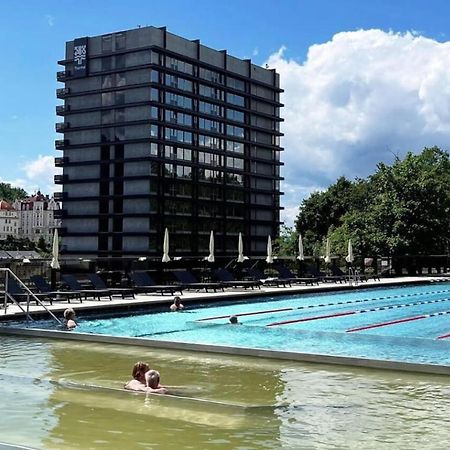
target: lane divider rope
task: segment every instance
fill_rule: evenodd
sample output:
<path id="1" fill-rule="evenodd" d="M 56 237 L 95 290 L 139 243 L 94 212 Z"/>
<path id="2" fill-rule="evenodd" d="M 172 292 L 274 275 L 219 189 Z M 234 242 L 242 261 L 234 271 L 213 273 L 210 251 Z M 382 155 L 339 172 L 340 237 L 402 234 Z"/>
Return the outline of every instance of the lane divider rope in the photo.
<path id="1" fill-rule="evenodd" d="M 442 315 L 450 314 L 450 311 L 442 311 L 442 312 L 427 314 L 411 317 L 385 322 L 379 323 L 351 329 L 346 330 L 346 332 L 354 332 L 361 331 L 369 329 L 377 328 L 413 321 L 439 316 L 444 316 Z"/>
<path id="2" fill-rule="evenodd" d="M 392 305 L 388 305 L 367 309 L 357 310 L 340 313 L 336 313 L 324 315 L 310 317 L 298 319 L 292 319 L 285 321 L 281 321 L 268 324 L 267 327 L 276 326 L 294 323 L 310 321 L 343 316 L 349 315 L 358 314 L 381 311 L 401 308 L 415 306 L 437 303 L 445 302 L 450 300 L 450 298 L 446 298 L 444 299 L 427 300 L 425 301 L 415 302 L 397 305 L 397 304 Z"/>
<path id="3" fill-rule="evenodd" d="M 440 294 L 450 292 L 450 289 L 446 290 L 440 290 L 408 294 L 403 294 L 399 295 L 378 297 L 367 299 L 360 299 L 336 302 L 326 303 L 314 305 L 308 305 L 296 307 L 290 307 L 259 311 L 255 311 L 233 314 L 214 316 L 198 319 L 194 322 L 210 321 L 208 320 L 226 319 L 233 315 L 237 317 L 249 316 L 256 315 L 273 313 L 307 309 L 313 309 L 323 307 L 342 305 L 347 305 L 361 303 L 397 298 L 418 296 L 421 295 L 429 295 Z"/>

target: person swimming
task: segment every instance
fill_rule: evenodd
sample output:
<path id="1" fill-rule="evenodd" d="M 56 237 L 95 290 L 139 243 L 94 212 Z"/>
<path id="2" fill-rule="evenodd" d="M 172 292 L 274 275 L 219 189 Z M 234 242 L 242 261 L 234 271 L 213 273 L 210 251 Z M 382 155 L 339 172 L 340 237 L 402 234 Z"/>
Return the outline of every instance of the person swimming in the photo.
<path id="1" fill-rule="evenodd" d="M 175 296 L 177 297 L 174 297 L 173 303 L 174 304 L 170 305 L 170 310 L 173 311 L 180 311 L 184 309 L 184 305 L 182 303 L 181 305 L 181 300 L 179 296 Z"/>
<path id="2" fill-rule="evenodd" d="M 132 370 L 132 375 L 133 379 L 126 383 L 124 387 L 125 389 L 139 392 L 158 393 L 162 394 L 167 393 L 167 389 L 160 385 L 160 376 L 159 372 L 150 369 L 149 363 L 144 362 L 140 361 L 135 363 Z"/>
<path id="3" fill-rule="evenodd" d="M 77 327 L 77 325 L 76 320 L 75 322 L 76 316 L 75 311 L 71 308 L 67 308 L 64 312 L 63 314 L 66 321 L 66 326 L 68 330 L 71 330 Z"/>
<path id="4" fill-rule="evenodd" d="M 239 324 L 240 324 L 238 320 L 238 317 L 234 315 L 233 315 L 229 317 L 229 323 L 234 325 Z"/>

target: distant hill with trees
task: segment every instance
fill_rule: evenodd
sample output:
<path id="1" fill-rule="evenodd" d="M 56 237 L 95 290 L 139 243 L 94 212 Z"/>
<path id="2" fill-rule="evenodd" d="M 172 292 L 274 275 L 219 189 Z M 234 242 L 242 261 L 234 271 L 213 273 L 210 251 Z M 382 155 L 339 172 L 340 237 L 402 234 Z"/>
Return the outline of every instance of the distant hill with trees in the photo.
<path id="1" fill-rule="evenodd" d="M 352 181 L 342 177 L 324 191 L 313 193 L 301 203 L 294 230 L 284 229 L 279 244 L 281 254 L 295 254 L 298 233 L 302 233 L 305 254 L 319 256 L 324 254 L 323 244 L 326 237 L 330 238 L 333 254 L 346 255 L 347 240 L 351 237 L 354 248 L 363 255 L 447 254 L 449 250 L 450 228 L 450 155 L 437 147 L 424 149 L 420 154 L 409 153 L 402 159 L 397 157 L 391 166 L 380 162 L 374 174 L 364 179 L 356 179 Z"/>
<path id="2" fill-rule="evenodd" d="M 17 199 L 21 199 L 27 197 L 27 192 L 21 188 L 12 187 L 11 184 L 7 183 L 0 182 L 0 200 L 5 200 L 9 202 L 13 202 Z"/>

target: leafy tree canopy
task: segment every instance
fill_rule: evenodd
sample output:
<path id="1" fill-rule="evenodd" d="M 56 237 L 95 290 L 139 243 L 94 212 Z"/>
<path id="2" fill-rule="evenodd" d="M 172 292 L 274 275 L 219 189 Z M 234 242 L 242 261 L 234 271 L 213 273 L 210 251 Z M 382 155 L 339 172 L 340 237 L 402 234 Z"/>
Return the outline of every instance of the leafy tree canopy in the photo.
<path id="1" fill-rule="evenodd" d="M 0 182 L 0 200 L 5 200 L 9 202 L 13 202 L 17 199 L 21 199 L 27 197 L 27 192 L 21 188 L 12 187 L 10 184 L 6 183 Z"/>
<path id="2" fill-rule="evenodd" d="M 316 255 L 323 254 L 322 249 L 324 238 L 330 238 L 334 253 L 346 254 L 347 241 L 350 237 L 358 252 L 366 255 L 439 254 L 448 253 L 450 225 L 450 158 L 448 153 L 434 147 L 425 149 L 419 154 L 408 153 L 403 159 L 397 158 L 391 166 L 380 162 L 374 174 L 365 179 L 348 180 L 342 176 L 325 191 L 314 193 L 302 202 L 295 226 L 296 233 L 302 233 L 306 253 Z"/>

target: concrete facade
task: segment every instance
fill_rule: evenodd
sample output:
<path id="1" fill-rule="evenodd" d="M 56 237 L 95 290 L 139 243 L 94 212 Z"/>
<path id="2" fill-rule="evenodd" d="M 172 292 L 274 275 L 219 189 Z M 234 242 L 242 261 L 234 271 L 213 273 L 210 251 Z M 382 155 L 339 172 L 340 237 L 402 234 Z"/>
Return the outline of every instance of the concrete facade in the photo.
<path id="1" fill-rule="evenodd" d="M 95 257 L 161 255 L 164 229 L 168 227 L 171 233 L 171 253 L 175 256 L 196 256 L 207 254 L 210 230 L 215 230 L 217 255 L 232 255 L 236 253 L 238 232 L 244 233 L 245 254 L 264 255 L 268 235 L 277 236 L 280 223 L 280 125 L 279 78 L 277 73 L 205 46 L 169 33 L 163 28 L 146 27 L 107 35 L 78 39 L 66 43 L 66 58 L 59 62 L 66 69 L 57 75 L 64 85 L 56 94 L 65 103 L 57 107 L 57 114 L 65 118 L 56 128 L 64 137 L 55 143 L 64 156 L 56 158 L 56 165 L 63 168 L 63 174 L 55 176 L 55 182 L 64 186 L 58 198 L 64 203 L 58 217 L 62 218 L 62 252 L 68 255 Z"/>

